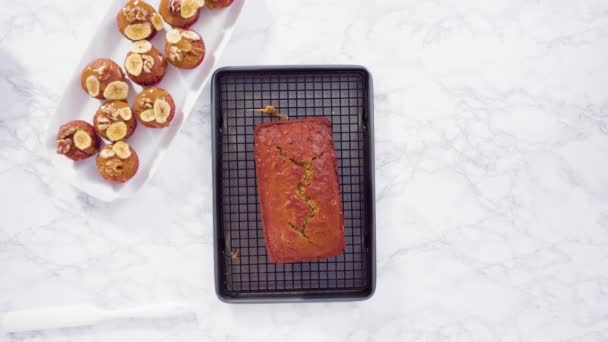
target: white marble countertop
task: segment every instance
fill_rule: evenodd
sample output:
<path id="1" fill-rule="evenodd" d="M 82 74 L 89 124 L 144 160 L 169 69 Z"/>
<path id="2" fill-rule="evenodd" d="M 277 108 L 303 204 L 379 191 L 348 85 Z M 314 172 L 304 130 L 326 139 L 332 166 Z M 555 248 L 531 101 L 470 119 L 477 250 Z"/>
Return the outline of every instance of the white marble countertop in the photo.
<path id="1" fill-rule="evenodd" d="M 287 64 L 361 64 L 370 69 L 375 82 L 377 221 L 377 290 L 367 302 L 264 305 L 228 305 L 217 300 L 213 285 L 209 94 L 207 90 L 154 178 L 134 199 L 105 204 L 87 196 L 49 175 L 50 164 L 41 146 L 48 115 L 54 111 L 72 69 L 88 41 L 105 2 L 88 0 L 0 0 L 0 97 L 3 108 L 0 113 L 0 311 L 90 302 L 108 308 L 175 300 L 193 303 L 200 319 L 112 322 L 98 326 L 0 337 L 0 341 L 476 341 L 607 341 L 608 333 L 608 4 L 605 0 L 561 1 L 502 0 L 482 1 L 249 0 L 223 60 L 223 65 Z"/>

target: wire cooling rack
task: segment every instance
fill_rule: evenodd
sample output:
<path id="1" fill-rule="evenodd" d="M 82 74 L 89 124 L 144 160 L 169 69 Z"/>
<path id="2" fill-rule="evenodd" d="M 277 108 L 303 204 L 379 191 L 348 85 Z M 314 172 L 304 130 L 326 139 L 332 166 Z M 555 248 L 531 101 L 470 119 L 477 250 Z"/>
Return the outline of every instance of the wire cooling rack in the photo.
<path id="1" fill-rule="evenodd" d="M 214 214 L 216 257 L 216 289 L 220 298 L 226 301 L 271 301 L 307 299 L 355 299 L 371 297 L 375 285 L 374 228 L 372 95 L 371 78 L 366 70 L 360 67 L 309 67 L 303 68 L 267 67 L 263 68 L 226 68 L 218 70 L 214 76 L 212 90 L 214 121 Z M 257 190 L 254 156 L 254 127 L 260 123 L 280 119 L 253 110 L 271 105 L 291 118 L 322 116 L 329 118 L 332 122 L 344 216 L 346 248 L 343 255 L 320 261 L 285 264 L 272 264 L 267 258 Z"/>

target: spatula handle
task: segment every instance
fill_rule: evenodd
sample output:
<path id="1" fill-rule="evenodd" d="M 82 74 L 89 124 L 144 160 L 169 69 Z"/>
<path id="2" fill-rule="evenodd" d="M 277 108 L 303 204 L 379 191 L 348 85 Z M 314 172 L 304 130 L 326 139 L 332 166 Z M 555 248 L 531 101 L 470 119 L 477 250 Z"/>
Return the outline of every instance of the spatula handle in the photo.
<path id="1" fill-rule="evenodd" d="M 162 303 L 160 304 L 154 304 L 124 309 L 109 311 L 106 312 L 104 316 L 107 319 L 121 319 L 126 318 L 151 319 L 181 316 L 192 312 L 192 308 L 188 305 L 183 303 Z"/>
<path id="2" fill-rule="evenodd" d="M 69 306 L 26 310 L 9 312 L 0 317 L 0 330 L 7 332 L 16 332 L 51 329 L 91 325 L 96 323 L 102 318 L 103 313 L 94 306 L 86 305 Z"/>

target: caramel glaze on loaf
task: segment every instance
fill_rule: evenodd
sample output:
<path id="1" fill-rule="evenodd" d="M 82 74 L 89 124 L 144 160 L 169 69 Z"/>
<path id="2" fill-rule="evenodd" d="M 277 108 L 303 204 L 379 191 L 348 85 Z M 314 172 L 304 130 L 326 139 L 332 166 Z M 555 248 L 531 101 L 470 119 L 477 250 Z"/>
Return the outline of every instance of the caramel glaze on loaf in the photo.
<path id="1" fill-rule="evenodd" d="M 343 213 L 339 189 L 337 165 L 335 151 L 333 144 L 331 122 L 325 117 L 314 117 L 265 123 L 257 125 L 254 132 L 255 144 L 255 158 L 258 188 L 267 252 L 270 261 L 274 263 L 287 263 L 317 260 L 341 255 L 345 249 Z"/>

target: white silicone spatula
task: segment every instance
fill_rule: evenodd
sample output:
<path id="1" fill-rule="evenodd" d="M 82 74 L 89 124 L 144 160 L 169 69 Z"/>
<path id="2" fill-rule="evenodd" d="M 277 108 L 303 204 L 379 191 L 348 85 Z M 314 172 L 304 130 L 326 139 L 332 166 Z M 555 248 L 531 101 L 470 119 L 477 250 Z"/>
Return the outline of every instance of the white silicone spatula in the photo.
<path id="1" fill-rule="evenodd" d="M 6 333 L 74 327 L 94 325 L 105 321 L 131 318 L 142 319 L 154 319 L 179 316 L 192 313 L 193 312 L 190 306 L 182 303 L 164 303 L 117 310 L 104 310 L 88 304 L 38 309 L 8 312 L 3 315 L 0 314 L 0 330 Z"/>

